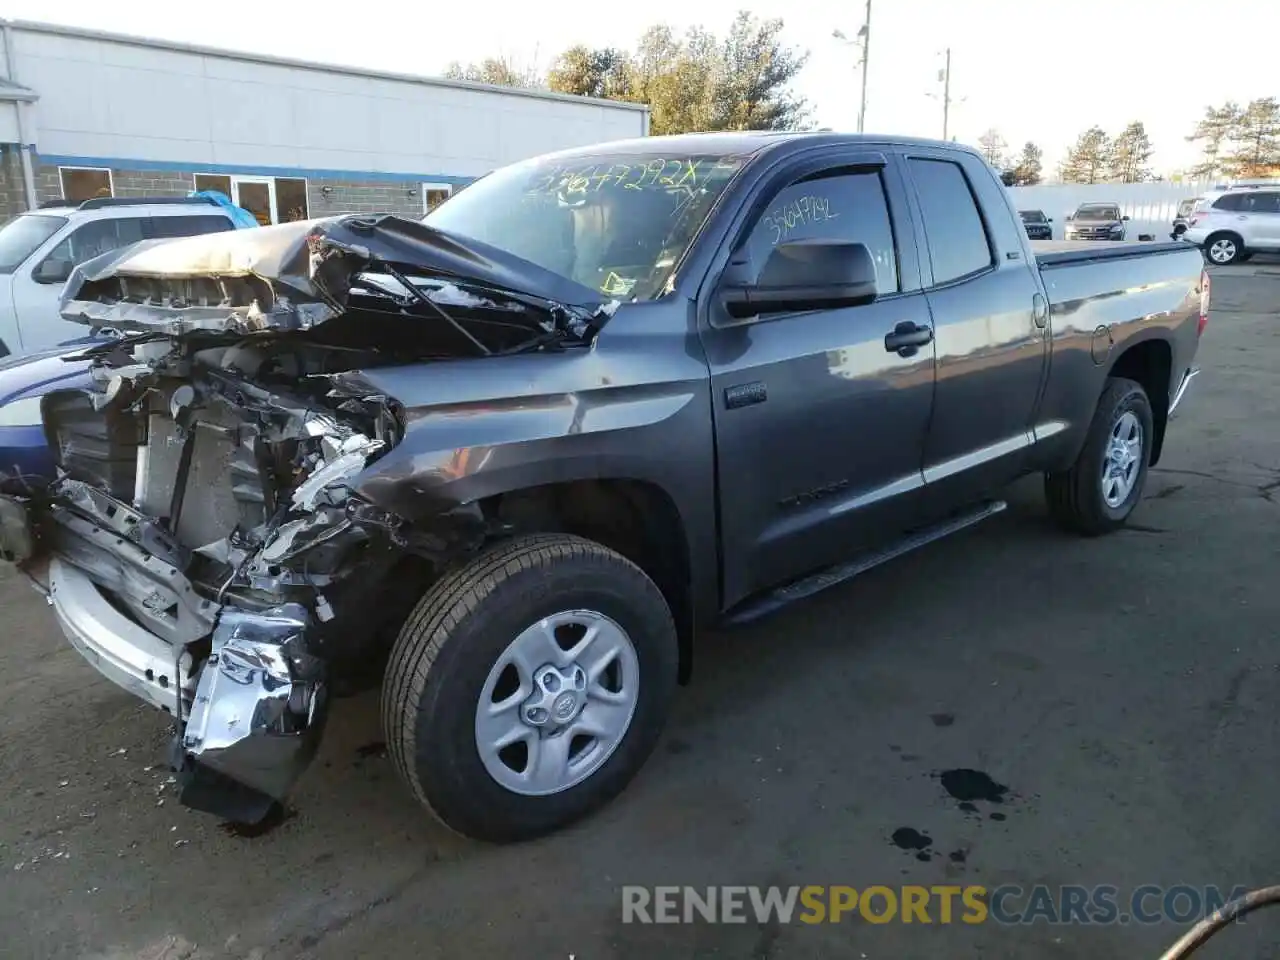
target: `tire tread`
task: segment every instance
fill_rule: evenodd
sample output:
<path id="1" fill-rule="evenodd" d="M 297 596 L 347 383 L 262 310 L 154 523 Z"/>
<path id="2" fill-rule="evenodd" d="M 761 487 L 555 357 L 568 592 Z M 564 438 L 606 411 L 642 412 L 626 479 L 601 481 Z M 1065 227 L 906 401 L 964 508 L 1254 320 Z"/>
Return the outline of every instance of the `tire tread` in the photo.
<path id="1" fill-rule="evenodd" d="M 585 560 L 626 565 L 647 580 L 660 601 L 662 596 L 640 568 L 616 552 L 596 542 L 568 534 L 530 534 L 504 540 L 443 574 L 425 593 L 404 624 L 393 647 L 383 685 L 381 713 L 390 759 L 417 799 L 437 820 L 445 821 L 432 806 L 422 782 L 422 772 L 415 760 L 417 707 L 438 658 L 459 624 L 473 614 L 506 579 L 523 572 L 572 560 Z"/>

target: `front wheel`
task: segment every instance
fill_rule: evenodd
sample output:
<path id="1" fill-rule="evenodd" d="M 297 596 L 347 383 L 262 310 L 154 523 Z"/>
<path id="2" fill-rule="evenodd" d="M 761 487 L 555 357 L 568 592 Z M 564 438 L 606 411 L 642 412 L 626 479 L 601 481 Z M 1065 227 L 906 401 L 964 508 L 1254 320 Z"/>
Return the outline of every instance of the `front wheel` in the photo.
<path id="1" fill-rule="evenodd" d="M 1215 265 L 1224 266 L 1240 261 L 1244 253 L 1243 244 L 1239 237 L 1228 233 L 1212 234 L 1205 242 L 1204 249 L 1207 259 Z"/>
<path id="2" fill-rule="evenodd" d="M 1143 386 L 1131 380 L 1113 377 L 1108 384 L 1099 402 L 1083 447 L 1074 463 L 1066 472 L 1045 474 L 1046 500 L 1051 514 L 1064 528 L 1090 537 L 1108 533 L 1124 525 L 1140 499 L 1147 475 L 1154 430 L 1151 406 Z"/>
<path id="3" fill-rule="evenodd" d="M 618 554 L 594 542 L 565 535 L 535 535 L 503 542 L 440 580 L 430 588 L 404 626 L 392 653 L 384 683 L 382 709 L 391 758 L 417 797 L 444 825 L 471 838 L 493 842 L 521 841 L 549 833 L 591 813 L 621 792 L 651 753 L 659 737 L 677 686 L 678 646 L 672 615 L 661 593 L 643 571 Z"/>

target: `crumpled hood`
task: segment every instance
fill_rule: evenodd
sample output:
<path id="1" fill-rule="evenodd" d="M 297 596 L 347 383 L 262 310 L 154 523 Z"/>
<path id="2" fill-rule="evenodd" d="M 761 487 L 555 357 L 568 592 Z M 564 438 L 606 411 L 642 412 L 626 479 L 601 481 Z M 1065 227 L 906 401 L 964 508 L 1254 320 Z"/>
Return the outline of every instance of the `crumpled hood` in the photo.
<path id="1" fill-rule="evenodd" d="M 385 265 L 406 273 L 422 272 L 439 279 L 465 281 L 469 286 L 529 299 L 531 305 L 559 308 L 582 320 L 606 321 L 616 304 L 594 290 L 492 246 L 399 217 L 346 215 L 248 230 L 140 242 L 85 262 L 76 268 L 63 291 L 60 307 L 62 317 L 94 327 L 110 326 L 122 331 L 179 335 L 196 330 L 233 333 L 310 328 L 343 312 L 351 288 L 360 288 L 359 273 Z"/>

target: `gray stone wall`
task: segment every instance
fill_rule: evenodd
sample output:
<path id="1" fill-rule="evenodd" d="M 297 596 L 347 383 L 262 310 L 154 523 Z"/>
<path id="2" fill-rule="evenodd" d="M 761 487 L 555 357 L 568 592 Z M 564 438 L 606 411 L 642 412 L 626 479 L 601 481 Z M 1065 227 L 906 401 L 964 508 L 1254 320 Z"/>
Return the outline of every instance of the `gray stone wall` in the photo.
<path id="1" fill-rule="evenodd" d="M 23 185 L 21 159 L 17 147 L 13 145 L 2 145 L 0 149 L 0 219 L 6 219 L 24 211 L 26 207 Z"/>
<path id="2" fill-rule="evenodd" d="M 348 212 L 363 213 L 391 213 L 409 217 L 422 217 L 424 210 L 420 184 L 415 182 L 376 182 L 327 179 L 308 180 L 308 195 L 309 215 L 313 218 Z"/>

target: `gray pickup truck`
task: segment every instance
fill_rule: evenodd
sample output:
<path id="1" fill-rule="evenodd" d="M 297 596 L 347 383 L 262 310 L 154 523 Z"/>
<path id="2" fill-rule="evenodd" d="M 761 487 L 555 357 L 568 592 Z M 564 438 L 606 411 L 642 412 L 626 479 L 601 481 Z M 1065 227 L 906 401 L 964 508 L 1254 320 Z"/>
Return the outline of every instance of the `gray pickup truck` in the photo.
<path id="1" fill-rule="evenodd" d="M 496 170 L 419 221 L 352 215 L 221 235 L 141 244 L 82 264 L 63 293 L 62 316 L 122 333 L 91 351 L 93 388 L 49 394 L 42 413 L 63 472 L 48 488 L 10 489 L 0 503 L 4 552 L 45 590 L 65 636 L 102 674 L 171 716 L 182 802 L 225 818 L 252 823 L 276 809 L 313 754 L 334 694 L 379 681 L 389 753 L 417 799 L 456 832 L 497 843 L 543 835 L 588 814 L 619 793 L 653 750 L 679 684 L 689 680 L 699 629 L 754 619 L 1000 511 L 1003 485 L 1042 472 L 1052 515 L 1079 534 L 1101 535 L 1126 523 L 1188 383 L 1209 307 L 1201 254 L 1186 244 L 1050 244 L 1035 252 L 998 178 L 977 153 L 954 144 L 822 134 L 708 134 L 601 144 Z"/>

